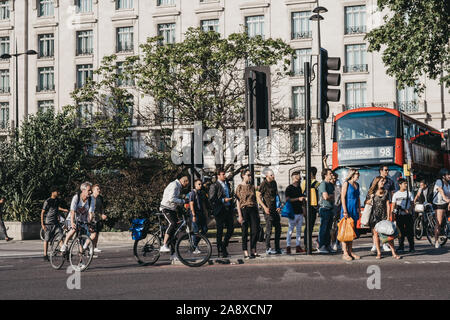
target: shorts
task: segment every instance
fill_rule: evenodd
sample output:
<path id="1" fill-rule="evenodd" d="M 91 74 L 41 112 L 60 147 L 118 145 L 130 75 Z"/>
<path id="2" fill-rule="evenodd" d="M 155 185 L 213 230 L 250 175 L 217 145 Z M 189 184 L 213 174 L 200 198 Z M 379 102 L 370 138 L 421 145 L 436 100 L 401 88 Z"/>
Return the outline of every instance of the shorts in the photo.
<path id="1" fill-rule="evenodd" d="M 92 230 L 93 233 L 98 233 L 102 230 L 103 226 L 103 222 L 101 221 L 97 221 L 99 222 L 96 222 Z"/>
<path id="2" fill-rule="evenodd" d="M 60 225 L 46 225 L 46 230 L 45 234 L 44 241 L 48 242 L 53 239 L 55 239 L 62 240 L 63 236 L 63 231 Z"/>
<path id="3" fill-rule="evenodd" d="M 448 206 L 448 204 L 433 204 L 433 209 L 436 210 L 447 210 Z"/>

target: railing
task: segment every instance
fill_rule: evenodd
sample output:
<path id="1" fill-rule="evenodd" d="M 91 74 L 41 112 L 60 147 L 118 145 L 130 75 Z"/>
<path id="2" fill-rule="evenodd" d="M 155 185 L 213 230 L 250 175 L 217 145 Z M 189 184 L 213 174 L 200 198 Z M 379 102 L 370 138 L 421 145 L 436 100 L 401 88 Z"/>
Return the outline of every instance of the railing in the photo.
<path id="1" fill-rule="evenodd" d="M 0 87 L 0 94 L 5 94 L 10 93 L 10 87 Z"/>
<path id="2" fill-rule="evenodd" d="M 372 107 L 376 107 L 394 109 L 398 110 L 405 113 L 421 113 L 426 112 L 426 102 L 410 101 L 395 102 L 391 101 L 392 102 L 382 102 L 360 103 L 348 104 L 342 105 L 344 111 L 360 108 Z"/>
<path id="3" fill-rule="evenodd" d="M 116 48 L 116 52 L 119 53 L 123 53 L 134 52 L 134 46 L 132 45 L 123 46 L 121 45 L 117 45 Z"/>
<path id="4" fill-rule="evenodd" d="M 344 66 L 343 71 L 344 69 L 344 73 L 348 73 L 355 72 L 353 73 L 362 72 L 368 72 L 368 64 L 361 64 L 357 65 L 348 65 Z"/>
<path id="5" fill-rule="evenodd" d="M 0 129 L 1 131 L 5 131 L 9 129 L 9 120 L 7 119 L 3 119 L 5 120 L 0 120 Z"/>
<path id="6" fill-rule="evenodd" d="M 36 91 L 39 92 L 50 92 L 55 90 L 55 85 L 53 84 L 49 85 L 41 86 L 36 86 Z"/>
<path id="7" fill-rule="evenodd" d="M 291 36 L 291 39 L 307 39 L 312 38 L 312 31 L 305 31 L 303 32 L 293 32 Z"/>
<path id="8" fill-rule="evenodd" d="M 423 107 L 422 109 L 423 104 L 422 104 L 417 101 L 404 101 L 400 102 L 397 102 L 396 105 L 396 109 L 405 113 L 415 113 L 422 112 Z"/>
<path id="9" fill-rule="evenodd" d="M 76 54 L 77 56 L 88 55 L 92 55 L 94 51 L 93 48 L 89 48 L 85 49 L 77 49 Z"/>
<path id="10" fill-rule="evenodd" d="M 366 33 L 366 26 L 353 26 L 351 27 L 346 27 L 345 29 L 345 33 L 346 35 L 353 34 L 359 34 Z"/>

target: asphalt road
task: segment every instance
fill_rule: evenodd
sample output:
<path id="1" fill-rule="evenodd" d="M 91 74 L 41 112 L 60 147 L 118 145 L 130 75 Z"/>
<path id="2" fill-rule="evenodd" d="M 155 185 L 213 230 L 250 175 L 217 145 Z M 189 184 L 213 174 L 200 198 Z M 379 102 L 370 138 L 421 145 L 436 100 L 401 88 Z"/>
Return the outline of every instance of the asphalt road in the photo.
<path id="1" fill-rule="evenodd" d="M 418 242 L 416 254 L 405 254 L 402 260 L 395 260 L 388 254 L 379 262 L 369 252 L 370 238 L 359 240 L 358 254 L 364 257 L 361 261 L 345 262 L 340 259 L 340 255 L 327 256 L 317 255 L 311 257 L 297 256 L 296 262 L 290 262 L 289 257 L 284 256 L 277 261 L 261 259 L 258 264 L 217 264 L 194 268 L 169 264 L 167 258 L 160 261 L 156 266 L 142 267 L 137 264 L 131 254 L 131 247 L 121 247 L 106 249 L 92 263 L 89 269 L 81 274 L 80 281 L 76 283 L 67 263 L 62 270 L 53 270 L 49 264 L 40 258 L 1 258 L 0 263 L 0 299 L 135 299 L 230 300 L 327 299 L 450 299 L 450 260 L 449 245 L 436 251 L 425 241 Z M 68 281 L 71 288 L 79 284 L 80 289 L 68 289 Z M 239 245 L 235 244 L 233 249 L 239 251 Z"/>

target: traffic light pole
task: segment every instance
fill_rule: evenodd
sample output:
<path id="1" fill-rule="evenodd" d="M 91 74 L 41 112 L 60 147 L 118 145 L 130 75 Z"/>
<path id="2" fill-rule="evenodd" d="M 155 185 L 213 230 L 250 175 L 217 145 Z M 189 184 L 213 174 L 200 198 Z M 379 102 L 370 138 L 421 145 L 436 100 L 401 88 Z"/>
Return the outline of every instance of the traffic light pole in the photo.
<path id="1" fill-rule="evenodd" d="M 311 76 L 310 63 L 305 61 L 304 66 L 305 100 L 305 138 L 306 142 L 305 151 L 305 155 L 306 181 L 305 185 L 307 201 L 306 202 L 306 226 L 307 230 L 306 249 L 306 253 L 311 256 L 312 252 L 312 230 L 311 226 L 312 222 L 311 211 L 311 205 L 310 201 L 311 197 L 311 176 L 310 172 L 311 164 L 311 98 L 310 91 L 311 83 L 310 85 Z"/>

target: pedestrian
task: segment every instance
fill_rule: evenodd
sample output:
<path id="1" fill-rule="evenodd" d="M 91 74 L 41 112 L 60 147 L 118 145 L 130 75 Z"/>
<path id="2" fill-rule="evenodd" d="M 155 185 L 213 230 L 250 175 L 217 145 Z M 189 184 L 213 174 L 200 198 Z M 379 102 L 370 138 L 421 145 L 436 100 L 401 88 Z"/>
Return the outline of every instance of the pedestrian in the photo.
<path id="1" fill-rule="evenodd" d="M 439 171 L 439 177 L 435 183 L 433 190 L 433 208 L 435 209 L 437 222 L 435 229 L 435 248 L 440 248 L 439 237 L 441 230 L 445 224 L 447 218 L 447 214 L 450 209 L 450 173 L 448 169 L 444 168 Z"/>
<path id="2" fill-rule="evenodd" d="M 359 185 L 357 181 L 360 175 L 358 170 L 353 169 L 349 169 L 348 175 L 343 185 L 341 193 L 341 201 L 342 205 L 341 214 L 341 218 L 352 218 L 354 221 L 355 233 L 358 234 L 356 228 L 356 224 L 359 218 L 360 214 L 360 194 Z M 361 258 L 352 252 L 353 241 L 348 242 L 342 242 L 343 254 L 343 259 L 347 261 L 355 260 L 359 260 Z"/>
<path id="3" fill-rule="evenodd" d="M 251 173 L 250 169 L 244 169 L 241 173 L 242 182 L 237 186 L 235 194 L 237 201 L 238 221 L 242 227 L 242 249 L 244 252 L 244 259 L 253 259 L 258 256 L 257 251 L 258 232 L 260 224 L 259 214 L 257 204 L 255 187 L 252 182 Z M 248 252 L 248 230 L 250 226 L 250 247 L 251 253 Z"/>
<path id="4" fill-rule="evenodd" d="M 389 194 L 385 188 L 386 178 L 382 176 L 377 176 L 373 181 L 366 198 L 366 203 L 370 201 L 372 205 L 372 211 L 371 216 L 369 220 L 369 225 L 372 231 L 373 238 L 373 242 L 375 245 L 377 254 L 376 259 L 381 259 L 381 254 L 380 239 L 378 234 L 375 230 L 375 227 L 378 222 L 385 220 L 392 220 L 390 207 Z M 402 258 L 396 253 L 394 245 L 394 241 L 392 240 L 387 243 L 394 258 L 398 259 Z"/>
<path id="5" fill-rule="evenodd" d="M 92 196 L 95 203 L 95 208 L 93 224 L 94 223 L 93 235 L 94 253 L 99 253 L 103 250 L 98 249 L 97 246 L 100 232 L 103 228 L 103 222 L 108 218 L 105 214 L 105 204 L 103 196 L 101 194 L 101 190 L 99 185 L 95 184 L 93 187 L 93 191 Z"/>
<path id="6" fill-rule="evenodd" d="M 204 205 L 201 193 L 203 185 L 202 184 L 202 180 L 196 179 L 194 182 L 194 189 L 190 192 L 189 197 L 190 214 L 191 214 L 192 227 L 194 234 L 200 233 L 203 235 L 207 235 L 208 230 L 206 218 L 206 214 Z M 194 254 L 200 254 L 201 252 L 197 246 L 200 239 L 194 235 L 194 243 L 195 247 Z"/>
<path id="7" fill-rule="evenodd" d="M 52 187 L 50 191 L 51 191 L 51 197 L 44 201 L 43 207 L 41 211 L 41 228 L 45 231 L 44 244 L 44 253 L 43 257 L 45 261 L 49 261 L 48 254 L 48 242 L 55 238 L 62 242 L 63 235 L 63 231 L 60 225 L 59 218 L 61 212 L 68 212 L 68 210 L 61 207 L 61 201 L 59 198 L 59 191 L 57 187 Z M 45 221 L 43 220 L 45 215 Z"/>
<path id="8" fill-rule="evenodd" d="M 289 224 L 288 230 L 286 238 L 286 253 L 291 255 L 291 239 L 294 228 L 296 229 L 296 253 L 303 253 L 304 251 L 301 245 L 301 235 L 303 220 L 303 203 L 305 202 L 306 198 L 301 189 L 300 184 L 301 178 L 300 171 L 294 171 L 291 175 L 292 180 L 292 184 L 287 187 L 285 193 L 286 197 L 286 201 L 290 201 L 294 214 L 294 218 L 288 220 Z"/>
<path id="9" fill-rule="evenodd" d="M 332 169 L 324 169 L 322 173 L 322 181 L 319 186 L 319 199 L 320 197 L 319 206 L 319 214 L 321 221 L 318 240 L 319 242 L 319 253 L 331 253 L 331 242 L 330 233 L 334 215 L 334 193 L 335 189 L 332 182 L 333 178 Z"/>
<path id="10" fill-rule="evenodd" d="M 311 208 L 310 213 L 311 221 L 309 231 L 310 234 L 312 234 L 316 220 L 318 211 L 318 190 L 320 183 L 316 179 L 317 171 L 317 167 L 311 167 L 310 172 L 311 183 L 310 188 L 310 206 Z M 305 225 L 304 232 L 304 242 L 305 248 L 308 248 L 308 230 Z M 304 179 L 301 184 L 302 193 L 306 195 L 306 179 Z M 306 211 L 305 209 L 304 214 L 306 218 Z"/>
<path id="11" fill-rule="evenodd" d="M 283 253 L 280 247 L 281 229 L 281 220 L 280 216 L 281 208 L 277 208 L 277 203 L 278 190 L 277 185 L 273 171 L 269 169 L 264 170 L 265 179 L 261 184 L 259 188 L 259 192 L 257 198 L 259 205 L 263 208 L 265 216 L 266 222 L 266 231 L 265 236 L 266 250 L 266 254 L 270 255 L 275 254 L 281 254 Z M 270 244 L 272 231 L 272 228 L 275 228 L 275 249 L 272 249 Z"/>
<path id="12" fill-rule="evenodd" d="M 414 252 L 414 224 L 411 207 L 414 200 L 411 193 L 407 190 L 408 186 L 406 179 L 400 178 L 398 182 L 400 189 L 394 194 L 392 199 L 393 207 L 393 211 L 396 215 L 397 226 L 400 230 L 399 247 L 397 248 L 397 252 L 401 252 L 404 251 L 404 243 L 405 237 L 407 237 L 409 246 L 409 252 Z"/>
<path id="13" fill-rule="evenodd" d="M 390 202 L 395 191 L 395 184 L 393 180 L 389 177 L 389 173 L 390 171 L 388 166 L 386 165 L 381 165 L 379 168 L 379 176 L 383 177 L 385 180 L 384 188 L 388 193 L 388 195 L 389 200 Z M 388 245 L 389 244 L 383 244 L 383 251 L 388 252 L 392 251 Z M 377 252 L 376 249 L 376 245 L 374 242 L 371 251 L 373 252 Z M 370 183 L 371 187 L 373 183 L 375 179 Z"/>
<path id="14" fill-rule="evenodd" d="M 210 186 L 209 195 L 209 199 L 213 214 L 215 218 L 217 231 L 216 236 L 217 243 L 218 257 L 227 258 L 229 255 L 227 248 L 234 231 L 234 215 L 231 190 L 230 186 L 226 178 L 226 172 L 222 169 L 217 171 L 216 182 Z M 223 238 L 223 228 L 228 230 Z"/>
<path id="15" fill-rule="evenodd" d="M 332 183 L 335 187 L 334 196 L 335 201 L 334 206 L 334 214 L 333 221 L 330 234 L 331 241 L 332 247 L 331 245 L 332 251 L 338 252 L 341 248 L 340 242 L 337 239 L 338 223 L 340 219 L 341 209 L 341 189 L 342 187 L 340 182 L 338 178 L 339 178 L 338 174 L 335 172 L 333 172 L 333 176 Z"/>
<path id="16" fill-rule="evenodd" d="M 6 241 L 6 243 L 14 239 L 10 237 L 7 234 L 7 230 L 4 223 L 3 218 L 4 208 L 5 202 L 5 198 L 0 195 L 0 233 L 3 233 Z"/>
<path id="17" fill-rule="evenodd" d="M 414 205 L 417 204 L 431 204 L 433 201 L 433 193 L 430 189 L 426 181 L 425 180 L 421 180 L 419 184 L 419 189 L 413 201 Z"/>

